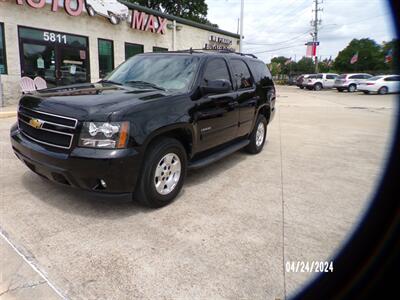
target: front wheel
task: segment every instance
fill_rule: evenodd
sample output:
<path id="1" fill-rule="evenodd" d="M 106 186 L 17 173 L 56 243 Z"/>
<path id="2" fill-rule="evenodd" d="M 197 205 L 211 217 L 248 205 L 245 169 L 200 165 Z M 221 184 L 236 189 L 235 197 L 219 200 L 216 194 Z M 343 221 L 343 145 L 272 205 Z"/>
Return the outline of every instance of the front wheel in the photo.
<path id="1" fill-rule="evenodd" d="M 258 115 L 255 126 L 253 130 L 250 135 L 250 143 L 246 146 L 245 150 L 250 153 L 252 154 L 256 154 L 262 151 L 263 148 L 265 143 L 267 132 L 267 122 L 266 118 L 262 115 Z"/>
<path id="2" fill-rule="evenodd" d="M 120 23 L 120 21 L 119 17 L 118 17 L 114 14 L 113 13 L 109 13 L 109 19 L 110 23 L 113 23 L 111 24 L 116 25 Z"/>
<path id="3" fill-rule="evenodd" d="M 300 89 L 304 89 L 304 86 L 299 86 Z"/>
<path id="4" fill-rule="evenodd" d="M 143 170 L 134 194 L 134 198 L 138 200 L 143 204 L 150 207 L 157 208 L 170 204 L 179 193 L 183 185 L 184 179 L 186 175 L 187 161 L 186 151 L 180 142 L 171 138 L 163 138 L 151 143 L 148 147 L 148 152 L 144 160 Z"/>
<path id="5" fill-rule="evenodd" d="M 90 14 L 88 15 L 92 17 L 96 15 L 96 13 L 94 9 L 93 10 L 92 6 L 88 5 L 86 7 L 87 13 Z"/>

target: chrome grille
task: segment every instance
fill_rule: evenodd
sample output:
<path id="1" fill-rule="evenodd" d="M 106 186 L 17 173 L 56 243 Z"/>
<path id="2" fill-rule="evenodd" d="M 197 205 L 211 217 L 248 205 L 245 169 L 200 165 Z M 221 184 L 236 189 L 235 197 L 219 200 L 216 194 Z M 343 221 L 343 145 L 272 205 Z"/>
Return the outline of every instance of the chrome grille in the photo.
<path id="1" fill-rule="evenodd" d="M 21 106 L 18 111 L 18 124 L 21 132 L 30 139 L 38 143 L 54 147 L 65 149 L 70 149 L 72 145 L 74 134 L 78 121 L 75 119 L 67 117 L 30 109 Z"/>

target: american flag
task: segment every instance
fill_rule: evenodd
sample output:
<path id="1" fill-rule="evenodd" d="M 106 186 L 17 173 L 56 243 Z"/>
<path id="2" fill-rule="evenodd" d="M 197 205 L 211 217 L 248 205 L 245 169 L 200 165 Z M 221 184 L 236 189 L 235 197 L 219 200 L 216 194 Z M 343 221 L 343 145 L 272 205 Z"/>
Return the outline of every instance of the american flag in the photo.
<path id="1" fill-rule="evenodd" d="M 386 63 L 390 63 L 392 61 L 393 57 L 393 52 L 391 48 L 386 55 L 385 57 L 385 61 Z"/>
<path id="2" fill-rule="evenodd" d="M 357 62 L 358 60 L 358 52 L 355 53 L 357 54 L 354 54 L 350 61 L 350 64 L 353 64 Z"/>

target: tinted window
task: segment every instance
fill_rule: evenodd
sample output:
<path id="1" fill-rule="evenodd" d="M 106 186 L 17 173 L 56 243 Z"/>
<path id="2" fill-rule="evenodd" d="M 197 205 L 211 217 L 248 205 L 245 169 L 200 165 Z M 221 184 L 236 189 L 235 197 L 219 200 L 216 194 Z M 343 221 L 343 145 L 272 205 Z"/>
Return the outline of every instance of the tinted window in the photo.
<path id="1" fill-rule="evenodd" d="M 234 74 L 234 77 L 236 81 L 237 85 L 239 89 L 248 88 L 252 86 L 253 82 L 248 68 L 246 64 L 242 60 L 234 59 L 235 60 L 231 60 L 231 62 Z"/>
<path id="2" fill-rule="evenodd" d="M 6 74 L 7 72 L 6 62 L 5 45 L 4 28 L 4 24 L 2 23 L 0 23 L 0 74 Z"/>
<path id="3" fill-rule="evenodd" d="M 224 59 L 213 59 L 209 61 L 208 60 L 205 70 L 203 78 L 205 84 L 206 84 L 211 80 L 219 80 L 223 79 L 228 80 L 232 85 L 227 65 Z"/>
<path id="4" fill-rule="evenodd" d="M 167 52 L 168 50 L 168 48 L 158 47 L 153 47 L 153 52 Z"/>
<path id="5" fill-rule="evenodd" d="M 326 79 L 334 79 L 338 76 L 334 75 L 328 75 L 330 74 L 326 75 Z"/>
<path id="6" fill-rule="evenodd" d="M 317 74 L 316 77 L 318 79 L 322 79 L 323 77 L 323 75 L 321 74 Z"/>
<path id="7" fill-rule="evenodd" d="M 271 75 L 267 67 L 264 63 L 260 62 L 250 61 L 249 63 L 254 79 L 257 83 L 270 77 L 271 77 Z M 296 79 L 299 80 L 303 78 L 303 76 L 300 76 Z"/>
<path id="8" fill-rule="evenodd" d="M 400 76 L 391 76 L 384 79 L 386 81 L 400 81 Z"/>
<path id="9" fill-rule="evenodd" d="M 372 77 L 372 75 L 366 74 L 363 75 L 364 79 L 367 79 Z"/>
<path id="10" fill-rule="evenodd" d="M 125 43 L 125 60 L 126 60 L 133 56 L 144 52 L 144 49 L 143 45 L 137 44 Z"/>
<path id="11" fill-rule="evenodd" d="M 98 39 L 98 47 L 99 69 L 99 74 L 100 78 L 104 77 L 110 72 L 114 69 L 114 63 L 113 46 L 113 42 L 110 40 Z"/>
<path id="12" fill-rule="evenodd" d="M 363 75 L 353 75 L 348 78 L 350 79 L 363 79 Z"/>

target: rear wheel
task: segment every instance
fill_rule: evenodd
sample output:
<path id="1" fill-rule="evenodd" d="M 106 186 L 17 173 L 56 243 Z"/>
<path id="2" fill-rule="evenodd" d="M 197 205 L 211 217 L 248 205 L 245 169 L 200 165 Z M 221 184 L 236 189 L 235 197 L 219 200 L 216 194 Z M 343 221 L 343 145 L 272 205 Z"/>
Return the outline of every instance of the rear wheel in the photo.
<path id="1" fill-rule="evenodd" d="M 245 148 L 245 149 L 248 153 L 255 154 L 260 153 L 263 148 L 265 143 L 267 132 L 267 122 L 266 118 L 262 115 L 258 115 L 255 126 L 251 134 L 250 135 L 250 142 Z"/>
<path id="2" fill-rule="evenodd" d="M 300 89 L 304 89 L 304 86 L 299 86 Z"/>
<path id="3" fill-rule="evenodd" d="M 348 91 L 351 92 L 355 92 L 356 90 L 356 85 L 355 84 L 351 84 L 350 86 L 349 84 Z"/>
<path id="4" fill-rule="evenodd" d="M 119 24 L 120 20 L 115 14 L 111 13 L 109 13 L 109 21 L 114 25 Z"/>
<path id="5" fill-rule="evenodd" d="M 314 86 L 314 90 L 316 91 L 320 91 L 322 88 L 322 84 L 320 83 L 316 83 Z"/>
<path id="6" fill-rule="evenodd" d="M 87 5 L 86 8 L 88 14 L 90 14 L 88 15 L 92 17 L 96 15 L 96 13 L 94 9 L 89 5 Z"/>
<path id="7" fill-rule="evenodd" d="M 385 87 L 381 87 L 378 91 L 378 94 L 383 95 L 387 94 L 388 92 L 388 88 L 384 86 Z"/>
<path id="8" fill-rule="evenodd" d="M 368 91 L 363 91 L 364 94 L 370 94 L 370 92 Z"/>
<path id="9" fill-rule="evenodd" d="M 343 89 L 339 88 L 338 89 L 337 88 L 338 92 L 343 92 Z"/>
<path id="10" fill-rule="evenodd" d="M 187 160 L 186 151 L 180 142 L 171 138 L 161 138 L 148 146 L 148 152 L 144 160 L 144 164 L 141 176 L 134 194 L 134 198 L 138 200 L 143 204 L 150 207 L 157 208 L 170 204 L 179 193 L 183 185 L 184 179 L 186 175 Z"/>

